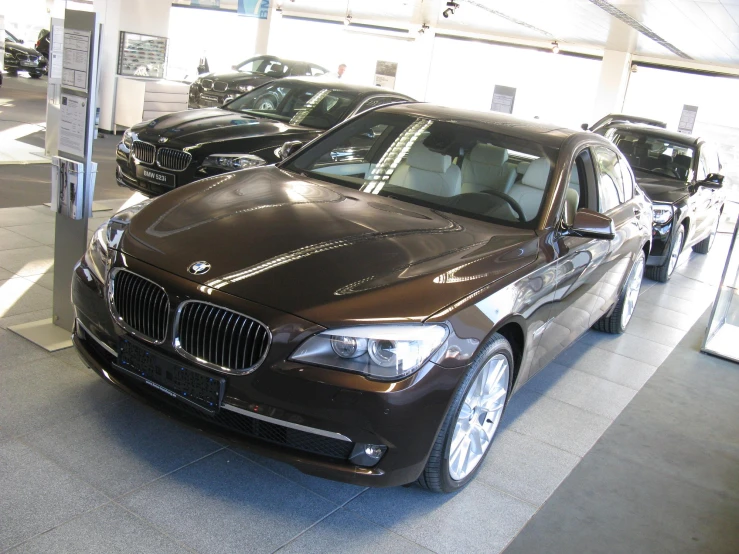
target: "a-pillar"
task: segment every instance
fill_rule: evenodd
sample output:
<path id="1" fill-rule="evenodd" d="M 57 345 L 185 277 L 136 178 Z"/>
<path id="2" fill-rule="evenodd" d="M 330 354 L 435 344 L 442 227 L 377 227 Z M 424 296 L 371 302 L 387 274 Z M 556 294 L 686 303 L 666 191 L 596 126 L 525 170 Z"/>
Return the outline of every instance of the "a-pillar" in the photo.
<path id="1" fill-rule="evenodd" d="M 592 115 L 593 122 L 610 113 L 621 113 L 623 109 L 631 68 L 632 57 L 630 53 L 613 50 L 605 50 L 601 66 L 598 88 Z"/>
<path id="2" fill-rule="evenodd" d="M 94 9 L 100 16 L 103 27 L 103 37 L 101 43 L 98 106 L 100 110 L 99 128 L 111 132 L 114 128 L 114 113 L 120 31 L 123 31 L 161 37 L 168 37 L 171 0 L 93 0 Z"/>

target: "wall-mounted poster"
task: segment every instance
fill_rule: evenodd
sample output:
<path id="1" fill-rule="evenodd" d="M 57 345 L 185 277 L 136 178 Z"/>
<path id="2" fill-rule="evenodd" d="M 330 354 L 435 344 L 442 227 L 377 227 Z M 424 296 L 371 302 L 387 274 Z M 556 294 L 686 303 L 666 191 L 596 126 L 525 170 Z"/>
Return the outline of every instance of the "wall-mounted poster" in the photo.
<path id="1" fill-rule="evenodd" d="M 495 85 L 491 107 L 491 111 L 512 114 L 516 92 L 516 88 L 498 85 Z"/>
<path id="2" fill-rule="evenodd" d="M 163 37 L 145 35 L 121 31 L 119 45 L 118 74 L 126 76 L 147 77 L 160 79 L 164 77 L 166 64 L 168 39 Z"/>
<path id="3" fill-rule="evenodd" d="M 377 86 L 393 90 L 395 86 L 398 64 L 396 62 L 382 61 L 377 61 L 376 65 L 375 84 Z"/>
<path id="4" fill-rule="evenodd" d="M 697 115 L 698 107 L 689 105 L 684 105 L 683 109 L 678 126 L 678 132 L 686 134 L 692 134 L 694 126 Z"/>

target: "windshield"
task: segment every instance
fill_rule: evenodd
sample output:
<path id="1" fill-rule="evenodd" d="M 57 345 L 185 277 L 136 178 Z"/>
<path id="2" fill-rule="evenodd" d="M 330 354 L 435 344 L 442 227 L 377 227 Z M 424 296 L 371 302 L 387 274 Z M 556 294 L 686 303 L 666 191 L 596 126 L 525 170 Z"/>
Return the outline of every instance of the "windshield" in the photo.
<path id="1" fill-rule="evenodd" d="M 355 118 L 352 122 L 327 135 L 297 156 L 283 168 L 311 177 L 348 187 L 365 193 L 386 196 L 456 214 L 517 227 L 535 228 L 557 155 L 557 150 L 543 148 L 537 143 L 486 130 L 475 129 L 452 121 L 443 121 L 390 112 L 374 111 Z"/>
<path id="2" fill-rule="evenodd" d="M 659 137 L 643 133 L 616 128 L 609 130 L 606 136 L 616 144 L 634 169 L 647 171 L 684 181 L 690 179 L 692 174 L 695 151 L 692 147 Z"/>
<path id="3" fill-rule="evenodd" d="M 282 80 L 256 89 L 240 97 L 225 105 L 224 109 L 287 122 L 292 125 L 300 125 L 324 130 L 332 127 L 347 117 L 356 105 L 359 94 L 353 91 L 329 89 L 323 84 L 300 82 L 289 82 Z"/>
<path id="4" fill-rule="evenodd" d="M 259 73 L 274 77 L 280 78 L 286 76 L 289 70 L 288 66 L 284 64 L 281 60 L 270 57 L 256 57 L 247 60 L 237 65 L 236 69 L 240 72 L 251 73 Z"/>

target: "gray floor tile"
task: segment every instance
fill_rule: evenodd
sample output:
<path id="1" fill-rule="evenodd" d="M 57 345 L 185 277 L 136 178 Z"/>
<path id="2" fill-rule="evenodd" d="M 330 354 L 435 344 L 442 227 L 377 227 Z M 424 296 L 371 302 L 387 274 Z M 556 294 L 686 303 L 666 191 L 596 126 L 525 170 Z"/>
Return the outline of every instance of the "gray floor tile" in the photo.
<path id="1" fill-rule="evenodd" d="M 54 213 L 49 210 L 44 212 L 26 207 L 16 207 L 12 208 L 6 208 L 0 209 L 0 227 L 9 227 L 19 225 L 27 225 L 37 223 L 47 223 L 54 220 Z"/>
<path id="2" fill-rule="evenodd" d="M 44 358 L 37 361 L 14 366 L 0 366 L 0 390 L 3 396 L 0 405 L 0 427 L 5 433 L 15 436 L 37 431 L 120 401 L 125 398 L 124 394 L 105 382 L 91 371 L 81 371 L 44 354 Z"/>
<path id="3" fill-rule="evenodd" d="M 348 554 L 382 554 L 429 553 L 429 550 L 356 515 L 342 508 L 331 515 L 279 550 L 279 554 L 321 554 L 325 553 Z"/>
<path id="4" fill-rule="evenodd" d="M 13 272 L 0 268 L 0 279 L 4 280 L 9 279 L 15 275 Z"/>
<path id="5" fill-rule="evenodd" d="M 640 337 L 628 334 L 618 335 L 611 335 L 603 333 L 589 332 L 582 337 L 582 342 L 604 349 L 653 366 L 656 368 L 665 360 L 671 351 L 671 348 Z"/>
<path id="6" fill-rule="evenodd" d="M 555 362 L 625 386 L 638 391 L 655 371 L 655 367 L 600 348 L 595 347 L 583 341 L 577 341 L 556 358 Z"/>
<path id="7" fill-rule="evenodd" d="M 653 295 L 663 295 L 684 300 L 692 301 L 698 299 L 702 301 L 711 301 L 715 295 L 715 288 L 709 285 L 696 282 L 696 286 L 690 287 L 682 286 L 682 284 L 671 279 L 667 284 L 658 283 L 651 289 L 648 292 Z M 648 298 L 645 294 L 644 299 Z"/>
<path id="8" fill-rule="evenodd" d="M 649 291 L 642 297 L 639 300 L 678 312 L 692 317 L 696 319 L 701 315 L 710 302 L 710 298 L 702 294 L 695 294 L 698 291 L 693 291 L 695 295 L 689 300 L 684 299 L 672 295 L 669 283 L 665 288 L 654 288 Z"/>
<path id="9" fill-rule="evenodd" d="M 30 281 L 51 291 L 53 291 L 54 275 L 54 271 L 49 271 L 43 274 L 24 277 L 24 278 Z"/>
<path id="10" fill-rule="evenodd" d="M 3 317 L 23 314 L 28 312 L 37 311 L 47 308 L 51 308 L 53 303 L 53 295 L 50 289 L 35 284 L 29 280 L 21 277 L 16 277 L 3 282 L 0 292 L 0 313 Z"/>
<path id="11" fill-rule="evenodd" d="M 113 406 L 98 410 L 24 437 L 25 442 L 43 453 L 50 459 L 113 498 L 118 496 L 222 448 L 218 443 L 132 399 L 127 398 Z"/>
<path id="12" fill-rule="evenodd" d="M 230 553 L 245 550 L 256 553 L 273 551 L 333 511 L 336 505 L 288 480 L 283 478 L 232 452 L 224 450 L 133 492 L 119 501 L 122 505 L 154 523 L 169 536 L 201 552 L 216 553 Z"/>
<path id="13" fill-rule="evenodd" d="M 560 401 L 545 397 L 537 393 L 523 389 L 512 397 L 503 420 L 502 428 L 511 429 L 581 457 L 589 450 L 611 423 L 610 419 L 580 409 Z"/>
<path id="14" fill-rule="evenodd" d="M 636 394 L 635 390 L 572 368 L 565 367 L 557 363 L 551 363 L 531 380 L 526 385 L 526 390 L 531 390 L 582 409 L 608 418 L 612 420 L 616 418 Z"/>
<path id="15" fill-rule="evenodd" d="M 26 236 L 4 228 L 0 228 L 0 251 L 40 246 L 40 243 L 27 237 Z"/>
<path id="16" fill-rule="evenodd" d="M 73 345 L 72 347 L 60 350 L 50 353 L 51 356 L 56 359 L 64 362 L 75 367 L 85 367 L 80 358 L 75 347 Z"/>
<path id="17" fill-rule="evenodd" d="M 477 476 L 477 480 L 538 506 L 542 505 L 579 462 L 579 457 L 533 438 L 516 432 L 509 428 L 498 433 L 483 466 Z"/>
<path id="18" fill-rule="evenodd" d="M 53 267 L 54 255 L 54 249 L 48 246 L 37 246 L 4 251 L 0 251 L 0 267 L 13 272 L 21 276 L 25 276 L 41 274 L 49 271 Z"/>
<path id="19" fill-rule="evenodd" d="M 632 335 L 642 337 L 649 340 L 666 346 L 673 347 L 679 343 L 685 335 L 685 331 L 636 316 L 632 316 L 625 333 Z"/>
<path id="20" fill-rule="evenodd" d="M 634 311 L 634 316 L 653 321 L 685 331 L 688 331 L 693 325 L 695 318 L 684 314 L 649 303 L 640 299 Z"/>
<path id="21" fill-rule="evenodd" d="M 17 441 L 3 442 L 0 451 L 0 523 L 0 552 L 51 528 L 77 515 L 108 501 L 104 496 L 25 445 Z"/>
<path id="22" fill-rule="evenodd" d="M 49 307 L 42 309 L 11 316 L 0 317 L 0 329 L 6 329 L 11 326 L 51 318 L 52 316 L 52 308 L 50 304 Z"/>
<path id="23" fill-rule="evenodd" d="M 106 553 L 127 554 L 177 554 L 191 551 L 169 539 L 146 522 L 117 505 L 108 504 L 85 514 L 31 540 L 12 550 L 13 554 L 102 554 Z"/>
<path id="24" fill-rule="evenodd" d="M 38 223 L 31 225 L 27 225 L 15 226 L 11 228 L 12 232 L 13 232 L 28 238 L 38 243 L 46 245 L 54 245 L 55 229 L 55 223 L 53 220 L 47 223 Z"/>
<path id="25" fill-rule="evenodd" d="M 43 349 L 37 346 L 26 339 L 8 330 L 2 329 L 0 332 L 0 364 L 0 379 L 2 379 L 3 372 L 5 368 L 12 368 L 21 365 L 27 364 L 38 360 L 49 359 L 48 353 Z"/>
<path id="26" fill-rule="evenodd" d="M 304 487 L 337 504 L 342 504 L 361 493 L 366 488 L 339 482 L 324 479 L 305 474 L 290 465 L 257 455 L 244 448 L 237 446 L 232 446 L 231 449 L 258 464 Z"/>
<path id="27" fill-rule="evenodd" d="M 361 516 L 436 552 L 442 553 L 477 552 L 489 554 L 500 552 L 534 513 L 535 507 L 473 480 L 467 488 L 455 495 L 432 494 L 418 488 L 370 489 L 348 504 L 347 508 Z"/>
<path id="28" fill-rule="evenodd" d="M 698 291 L 702 293 L 707 290 L 715 291 L 715 287 L 701 281 L 676 273 L 670 278 L 669 284 L 676 286 L 682 289 Z"/>

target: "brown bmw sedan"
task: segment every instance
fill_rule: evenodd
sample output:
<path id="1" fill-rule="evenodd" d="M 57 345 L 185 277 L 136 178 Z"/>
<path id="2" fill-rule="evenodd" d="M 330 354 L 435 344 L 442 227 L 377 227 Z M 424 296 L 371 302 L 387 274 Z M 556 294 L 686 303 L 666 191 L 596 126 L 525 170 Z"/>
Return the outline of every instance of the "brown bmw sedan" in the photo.
<path id="1" fill-rule="evenodd" d="M 105 379 L 163 408 L 184 412 L 238 436 L 259 452 L 287 461 L 307 473 L 363 485 L 390 486 L 416 482 L 433 491 L 451 492 L 465 486 L 480 469 L 511 394 L 590 327 L 622 333 L 634 311 L 651 235 L 651 207 L 635 184 L 631 170 L 617 149 L 602 137 L 501 115 L 464 112 L 419 103 L 379 108 L 345 122 L 275 166 L 250 169 L 202 180 L 117 214 L 97 232 L 75 272 L 73 295 L 77 318 L 74 341 L 84 361 Z"/>

